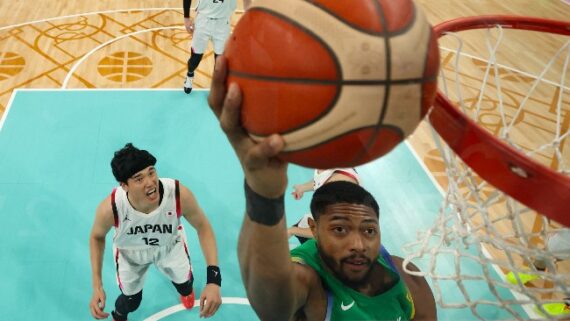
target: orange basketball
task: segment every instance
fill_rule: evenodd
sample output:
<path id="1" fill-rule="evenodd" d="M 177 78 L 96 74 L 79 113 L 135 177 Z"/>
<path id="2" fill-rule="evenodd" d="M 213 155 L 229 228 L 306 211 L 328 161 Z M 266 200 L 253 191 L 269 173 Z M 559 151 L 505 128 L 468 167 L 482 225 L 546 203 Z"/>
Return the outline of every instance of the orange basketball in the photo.
<path id="1" fill-rule="evenodd" d="M 229 74 L 228 82 L 238 82 L 243 92 L 242 123 L 253 139 L 259 140 L 273 133 L 280 133 L 286 141 L 285 151 L 279 156 L 284 160 L 308 167 L 319 168 L 348 167 L 363 164 L 387 153 L 414 131 L 434 100 L 439 66 L 439 53 L 435 36 L 423 13 L 411 0 L 352 0 L 348 1 L 330 0 L 256 0 L 241 18 L 227 44 L 225 54 L 228 59 Z"/>

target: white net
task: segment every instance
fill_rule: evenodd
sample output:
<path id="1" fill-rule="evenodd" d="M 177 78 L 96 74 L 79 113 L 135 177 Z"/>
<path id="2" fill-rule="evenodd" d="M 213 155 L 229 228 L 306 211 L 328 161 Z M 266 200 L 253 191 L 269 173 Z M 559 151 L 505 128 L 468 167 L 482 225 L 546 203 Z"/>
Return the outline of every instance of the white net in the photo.
<path id="1" fill-rule="evenodd" d="M 409 262 L 416 264 L 431 281 L 437 302 L 441 307 L 470 309 L 473 315 L 481 320 L 525 320 L 570 319 L 570 309 L 565 303 L 570 296 L 570 230 L 514 200 L 482 179 L 464 163 L 433 130 L 433 138 L 446 169 L 446 181 L 442 182 L 446 190 L 437 220 L 431 228 L 419 233 L 417 242 L 407 245 L 405 265 Z M 451 33 L 440 38 L 442 72 L 438 87 L 460 110 L 497 137 L 536 161 L 566 175 L 570 175 L 570 74 L 570 37 L 537 32 L 505 29 L 498 26 L 492 28 Z"/>

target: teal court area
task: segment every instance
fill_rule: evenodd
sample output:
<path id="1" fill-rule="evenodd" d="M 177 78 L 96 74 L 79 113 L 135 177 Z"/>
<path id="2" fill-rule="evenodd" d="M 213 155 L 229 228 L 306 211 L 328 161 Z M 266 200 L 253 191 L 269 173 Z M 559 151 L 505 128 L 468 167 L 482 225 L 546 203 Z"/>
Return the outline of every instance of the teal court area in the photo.
<path id="1" fill-rule="evenodd" d="M 46 321 L 91 320 L 88 304 L 92 294 L 88 239 L 97 204 L 116 186 L 109 164 L 114 152 L 128 142 L 152 152 L 158 158 L 157 167 L 159 176 L 177 178 L 193 191 L 212 224 L 217 238 L 220 264 L 223 277 L 222 295 L 225 303 L 211 320 L 258 320 L 247 302 L 237 263 L 237 239 L 244 211 L 243 178 L 239 165 L 206 102 L 208 91 L 196 91 L 188 96 L 177 90 L 84 90 L 64 91 L 20 90 L 15 93 L 0 130 L 0 223 L 0 320 L 39 320 Z M 386 157 L 357 168 L 364 184 L 378 200 L 381 208 L 380 218 L 383 244 L 392 254 L 403 255 L 402 246 L 415 239 L 417 230 L 431 225 L 437 213 L 442 197 L 406 145 L 402 144 Z M 145 284 L 142 305 L 128 320 L 198 320 L 198 310 L 182 311 L 175 288 L 155 268 L 151 268 Z M 195 289 L 199 295 L 205 283 L 205 264 L 194 230 L 185 223 L 195 277 Z M 111 310 L 119 291 L 115 281 L 111 249 L 112 235 L 108 234 L 103 270 L 103 277 L 107 298 L 107 313 Z M 310 195 L 297 202 L 287 193 L 286 198 L 287 219 L 289 226 L 308 211 Z M 468 309 L 438 309 L 439 320 L 474 320 Z M 289 185 L 310 180 L 313 170 L 290 165 Z M 472 288 L 472 297 L 493 300 L 487 288 Z M 481 312 L 491 320 L 506 317 L 495 309 Z M 451 282 L 444 290 L 444 296 L 456 296 L 459 292 Z M 290 239 L 291 245 L 296 246 L 296 240 Z"/>

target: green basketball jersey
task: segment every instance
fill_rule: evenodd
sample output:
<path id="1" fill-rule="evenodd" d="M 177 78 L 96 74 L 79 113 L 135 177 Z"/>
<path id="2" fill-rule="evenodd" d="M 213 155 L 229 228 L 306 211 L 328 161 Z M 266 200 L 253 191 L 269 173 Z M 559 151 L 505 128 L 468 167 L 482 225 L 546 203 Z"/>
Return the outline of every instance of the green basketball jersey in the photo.
<path id="1" fill-rule="evenodd" d="M 393 265 L 387 253 L 379 255 L 378 259 L 378 263 L 386 269 L 397 281 L 394 286 L 380 294 L 372 297 L 365 295 L 346 286 L 323 267 L 317 249 L 315 240 L 310 240 L 291 251 L 291 256 L 293 261 L 298 263 L 305 264 L 313 268 L 319 275 L 322 281 L 328 296 L 328 303 L 326 316 L 325 320 L 335 321 L 350 320 L 375 320 L 398 321 L 411 320 L 414 316 L 415 311 L 413 301 L 411 295 L 404 282 Z"/>

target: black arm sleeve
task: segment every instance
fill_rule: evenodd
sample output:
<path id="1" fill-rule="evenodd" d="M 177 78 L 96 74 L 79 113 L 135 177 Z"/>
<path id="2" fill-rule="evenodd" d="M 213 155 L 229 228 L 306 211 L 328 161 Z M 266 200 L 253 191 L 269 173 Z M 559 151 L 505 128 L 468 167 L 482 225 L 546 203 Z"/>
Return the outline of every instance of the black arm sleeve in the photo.
<path id="1" fill-rule="evenodd" d="M 190 14 L 191 0 L 183 0 L 183 4 L 184 18 L 189 18 L 190 16 Z"/>

